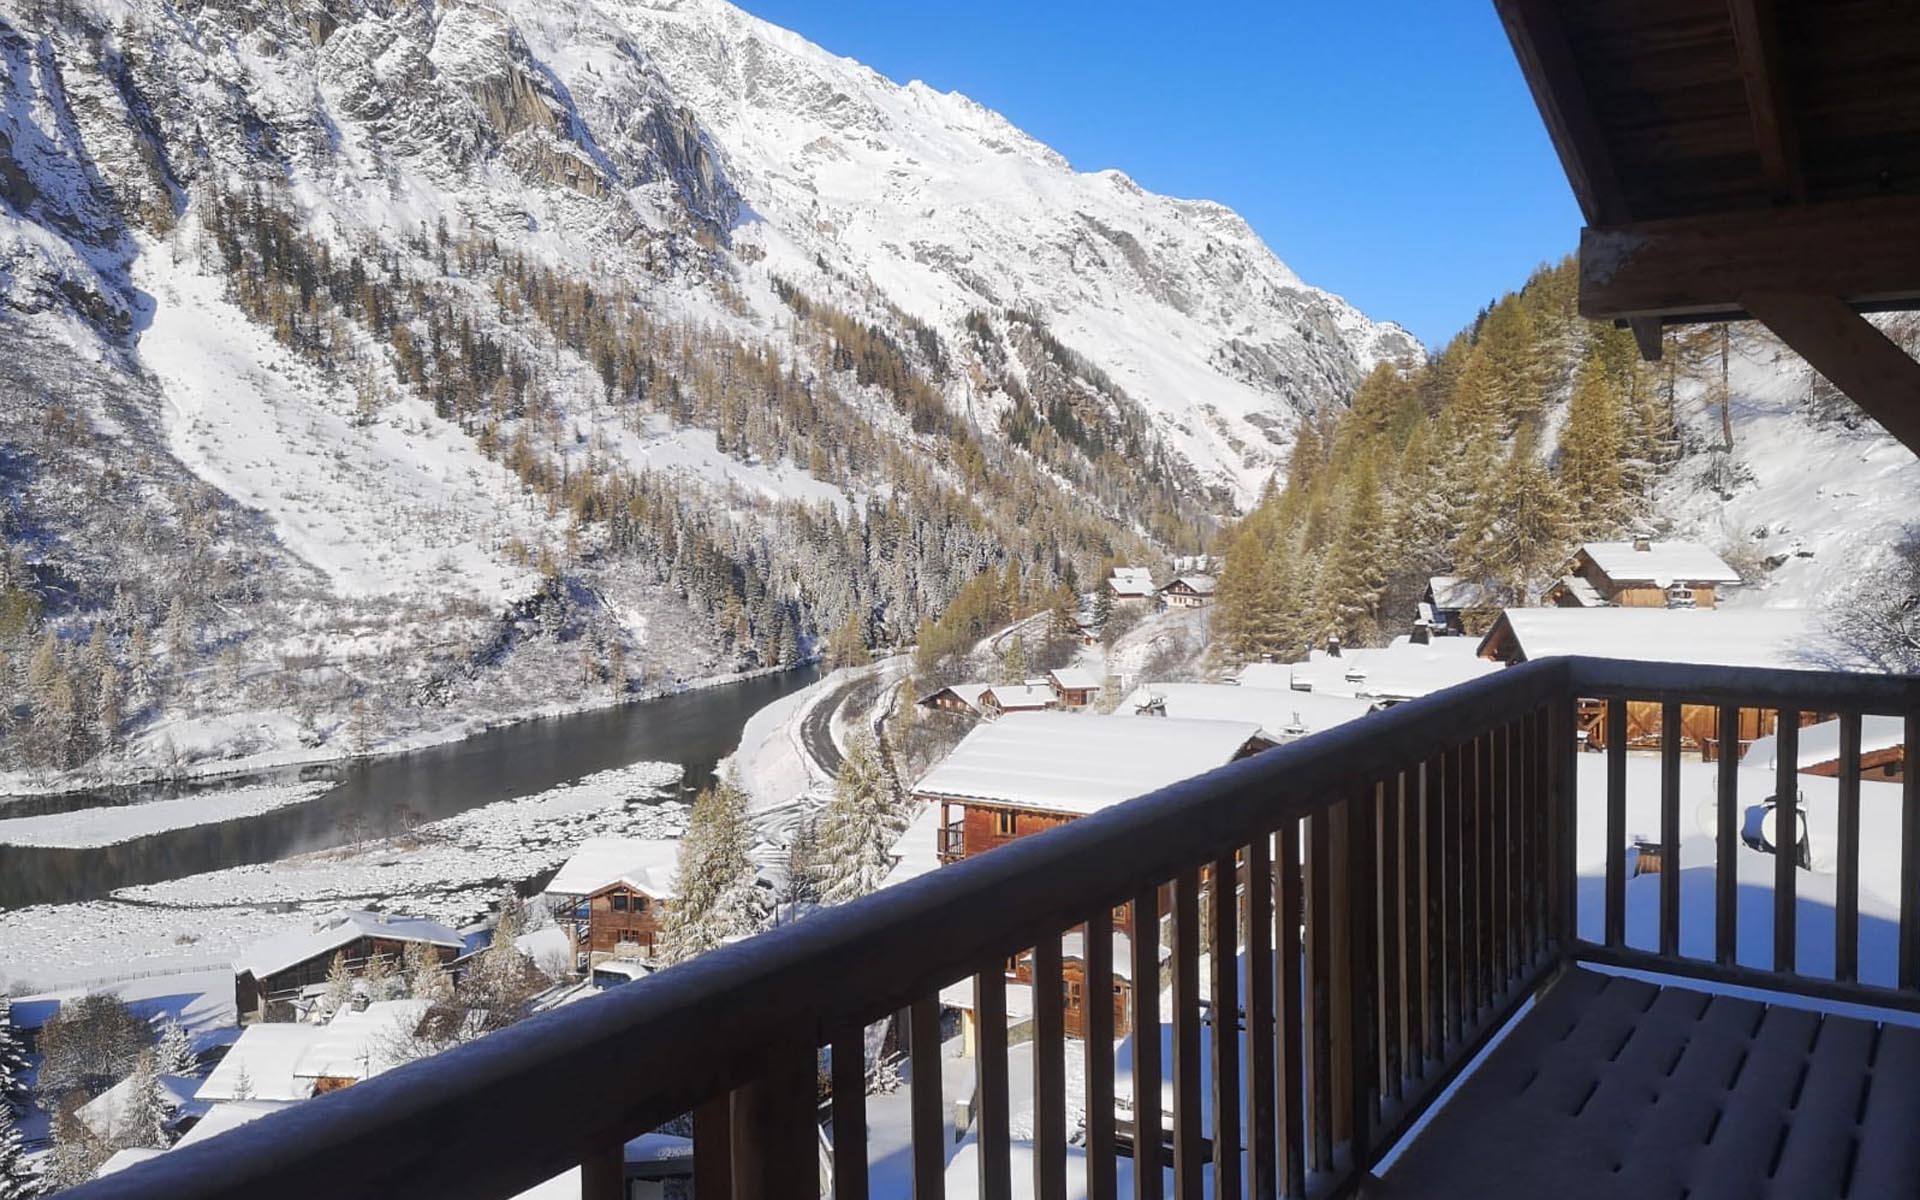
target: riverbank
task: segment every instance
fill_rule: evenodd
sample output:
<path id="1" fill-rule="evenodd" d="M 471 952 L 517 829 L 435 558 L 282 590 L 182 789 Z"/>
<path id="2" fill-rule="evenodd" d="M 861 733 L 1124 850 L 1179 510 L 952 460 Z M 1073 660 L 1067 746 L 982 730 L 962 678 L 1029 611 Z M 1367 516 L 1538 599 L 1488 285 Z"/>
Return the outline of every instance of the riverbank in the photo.
<path id="1" fill-rule="evenodd" d="M 276 710 L 263 710 L 220 718 L 156 726 L 139 735 L 135 752 L 156 752 L 167 742 L 182 755 L 222 745 L 242 744 L 244 733 L 294 742 L 235 756 L 209 757 L 182 763 L 126 761 L 103 769 L 88 767 L 65 772 L 33 770 L 0 771 L 0 813 L 12 801 L 161 786 L 186 781 L 210 783 L 383 760 L 464 741 L 480 735 L 536 722 L 622 708 L 671 697 L 815 668 L 817 659 L 788 667 L 773 667 L 697 678 L 668 687 L 566 702 L 553 702 L 509 714 L 473 717 L 371 745 L 365 754 L 339 753 L 332 749 L 300 745 L 290 715 Z M 183 723 L 197 727 L 204 735 L 184 743 L 175 736 Z"/>

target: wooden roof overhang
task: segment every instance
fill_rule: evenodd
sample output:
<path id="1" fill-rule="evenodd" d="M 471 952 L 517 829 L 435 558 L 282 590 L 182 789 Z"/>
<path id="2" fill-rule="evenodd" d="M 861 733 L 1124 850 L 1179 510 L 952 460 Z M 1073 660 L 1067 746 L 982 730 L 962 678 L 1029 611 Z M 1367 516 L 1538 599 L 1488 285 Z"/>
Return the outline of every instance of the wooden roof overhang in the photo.
<path id="1" fill-rule="evenodd" d="M 1629 324 L 1645 357 L 1658 358 L 1664 324 L 1753 318 L 1766 325 L 1903 442 L 1920 452 L 1920 366 L 1860 314 L 1920 307 L 1920 7 L 1911 0 L 1494 0 L 1586 220 L 1580 243 L 1580 308 L 1583 316 Z"/>

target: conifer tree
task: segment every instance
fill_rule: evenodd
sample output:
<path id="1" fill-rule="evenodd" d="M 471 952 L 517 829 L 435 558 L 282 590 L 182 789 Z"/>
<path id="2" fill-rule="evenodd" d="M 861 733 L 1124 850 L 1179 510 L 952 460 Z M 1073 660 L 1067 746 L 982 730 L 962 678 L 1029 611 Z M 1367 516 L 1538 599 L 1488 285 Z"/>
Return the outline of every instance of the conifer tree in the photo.
<path id="1" fill-rule="evenodd" d="M 27 1162 L 23 1136 L 20 1132 L 15 1114 L 4 1105 L 0 1105 L 0 1200 L 32 1200 L 41 1194 L 40 1179 Z"/>
<path id="2" fill-rule="evenodd" d="M 171 1116 L 160 1088 L 154 1053 L 142 1052 L 128 1081 L 128 1092 L 122 1109 L 120 1123 L 114 1134 L 116 1148 L 140 1148 L 165 1149 L 172 1143 L 167 1131 Z"/>
<path id="3" fill-rule="evenodd" d="M 441 1005 L 450 1002 L 453 997 L 452 982 L 436 950 L 425 942 L 409 942 L 402 954 L 409 996 Z"/>
<path id="4" fill-rule="evenodd" d="M 1624 435 L 1619 407 L 1603 361 L 1590 354 L 1581 366 L 1561 436 L 1560 478 L 1581 537 L 1597 539 L 1612 534 L 1624 515 L 1622 491 Z"/>
<path id="5" fill-rule="evenodd" d="M 1531 604 L 1568 552 L 1573 540 L 1572 515 L 1564 492 L 1558 487 L 1537 454 L 1535 433 L 1529 424 L 1518 432 L 1490 496 L 1461 536 L 1457 556 L 1461 573 L 1495 588 L 1504 604 Z"/>
<path id="6" fill-rule="evenodd" d="M 857 667 L 870 665 L 871 657 L 858 613 L 850 612 L 843 623 L 837 628 L 829 641 L 827 649 L 828 666 L 832 668 Z"/>
<path id="7" fill-rule="evenodd" d="M 1319 568 L 1315 616 L 1328 632 L 1338 634 L 1346 644 L 1370 645 L 1380 639 L 1380 607 L 1386 584 L 1386 531 L 1378 480 L 1369 455 L 1356 464 L 1347 488 L 1337 533 Z"/>
<path id="8" fill-rule="evenodd" d="M 0 1109 L 16 1115 L 24 1115 L 29 1105 L 29 1095 L 26 1079 L 28 1064 L 18 1031 L 12 1023 L 10 998 L 0 992 Z"/>
<path id="9" fill-rule="evenodd" d="M 745 794 L 731 773 L 697 796 L 679 849 L 674 898 L 663 918 L 661 953 L 668 962 L 679 962 L 720 945 L 725 939 L 755 932 L 767 914 L 748 853 L 751 835 Z"/>
<path id="10" fill-rule="evenodd" d="M 56 1114 L 52 1125 L 53 1147 L 42 1163 L 41 1185 L 50 1191 L 57 1192 L 69 1189 L 91 1180 L 99 1167 L 112 1152 L 102 1139 L 98 1139 L 70 1108 Z"/>
<path id="11" fill-rule="evenodd" d="M 1003 684 L 1021 684 L 1028 678 L 1029 670 L 1023 636 L 1016 633 L 1008 639 L 1001 666 L 999 682 Z"/>
<path id="12" fill-rule="evenodd" d="M 183 1026 L 177 1021 L 169 1020 L 164 1025 L 154 1050 L 156 1067 L 160 1075 L 187 1076 L 195 1074 L 198 1069 L 198 1060 L 193 1048 L 192 1041 Z"/>
<path id="13" fill-rule="evenodd" d="M 838 905 L 877 890 L 893 866 L 892 846 L 899 834 L 898 805 L 885 775 L 881 749 L 864 729 L 852 738 L 836 780 L 834 796 L 821 815 L 819 827 L 819 892 L 823 903 Z"/>
<path id="14" fill-rule="evenodd" d="M 330 1016 L 341 1011 L 349 1005 L 353 992 L 354 982 L 347 963 L 344 950 L 336 952 L 330 965 L 319 1007 L 322 1015 Z"/>

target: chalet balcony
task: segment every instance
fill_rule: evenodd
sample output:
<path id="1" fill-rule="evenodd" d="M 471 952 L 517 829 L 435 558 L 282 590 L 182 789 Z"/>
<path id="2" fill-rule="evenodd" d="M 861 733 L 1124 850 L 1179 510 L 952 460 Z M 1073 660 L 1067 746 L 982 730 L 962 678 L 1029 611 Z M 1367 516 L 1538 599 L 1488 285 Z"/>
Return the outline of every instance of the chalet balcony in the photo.
<path id="1" fill-rule="evenodd" d="M 965 830 L 963 821 L 954 821 L 937 827 L 937 853 L 940 863 L 945 864 L 955 863 L 966 856 Z"/>
<path id="2" fill-rule="evenodd" d="M 1920 679 L 1550 659 L 1522 665 L 1273 750 L 789 926 L 113 1175 L 75 1192 L 81 1197 L 509 1197 L 576 1166 L 588 1200 L 624 1196 L 623 1143 L 690 1113 L 698 1196 L 1038 1196 L 1779 1197 L 1912 1195 L 1920 1174 L 1920 1029 L 1920 791 L 1912 781 L 1862 785 L 1857 752 L 1863 715 L 1897 716 L 1914 736 Z M 1655 750 L 1580 751 L 1576 715 L 1597 700 L 1621 729 L 1628 702 L 1657 704 L 1675 730 L 1683 706 L 1710 706 L 1729 730 L 1745 708 L 1778 713 L 1779 765 L 1758 777 L 1729 755 L 1707 764 L 1672 738 Z M 1137 1035 L 1114 1046 L 1112 1005 L 1089 1004 L 1084 1052 L 1070 1049 L 1063 1024 L 1063 936 L 1130 903 L 1131 938 L 1083 938 L 1087 980 L 1132 968 L 1131 1011 Z M 1834 813 L 1823 875 L 1742 842 L 1742 809 L 1801 793 Z M 904 1096 L 866 1096 L 862 1030 L 899 1013 L 911 1034 Z M 1800 713 L 1838 719 L 1842 766 L 1827 792 L 1798 775 Z M 1009 1047 L 1007 960 L 1031 951 L 1030 1042 Z M 940 995 L 969 994 L 978 1023 L 963 1060 L 943 1053 Z M 1898 877 L 1897 903 L 1861 887 L 1869 871 Z M 1635 873 L 1635 841 L 1661 846 L 1659 870 Z M 882 1106 L 903 1128 L 883 1146 Z"/>

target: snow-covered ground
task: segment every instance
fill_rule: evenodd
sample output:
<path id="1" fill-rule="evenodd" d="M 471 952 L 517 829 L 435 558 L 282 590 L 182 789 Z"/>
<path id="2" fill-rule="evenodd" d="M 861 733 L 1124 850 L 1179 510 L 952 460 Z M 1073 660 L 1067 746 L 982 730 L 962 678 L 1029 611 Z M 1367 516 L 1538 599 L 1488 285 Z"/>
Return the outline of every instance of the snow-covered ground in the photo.
<path id="1" fill-rule="evenodd" d="M 167 831 L 225 822 L 308 801 L 332 788 L 331 782 L 265 785 L 198 793 L 176 799 L 121 806 L 82 809 L 68 812 L 0 820 L 0 844 L 56 848 L 83 848 L 108 846 Z"/>
<path id="2" fill-rule="evenodd" d="M 502 801 L 419 827 L 409 834 L 122 890 L 106 901 L 32 907 L 0 912 L 0 987 L 29 980 L 42 987 L 73 979 L 113 978 L 143 971 L 226 964 L 240 947 L 287 928 L 298 916 L 344 907 L 379 907 L 437 920 L 458 927 L 485 913 L 500 889 L 557 867 L 587 836 L 671 837 L 685 829 L 686 806 L 666 798 L 682 771 L 676 764 L 642 763 L 600 773 L 535 795 Z"/>

